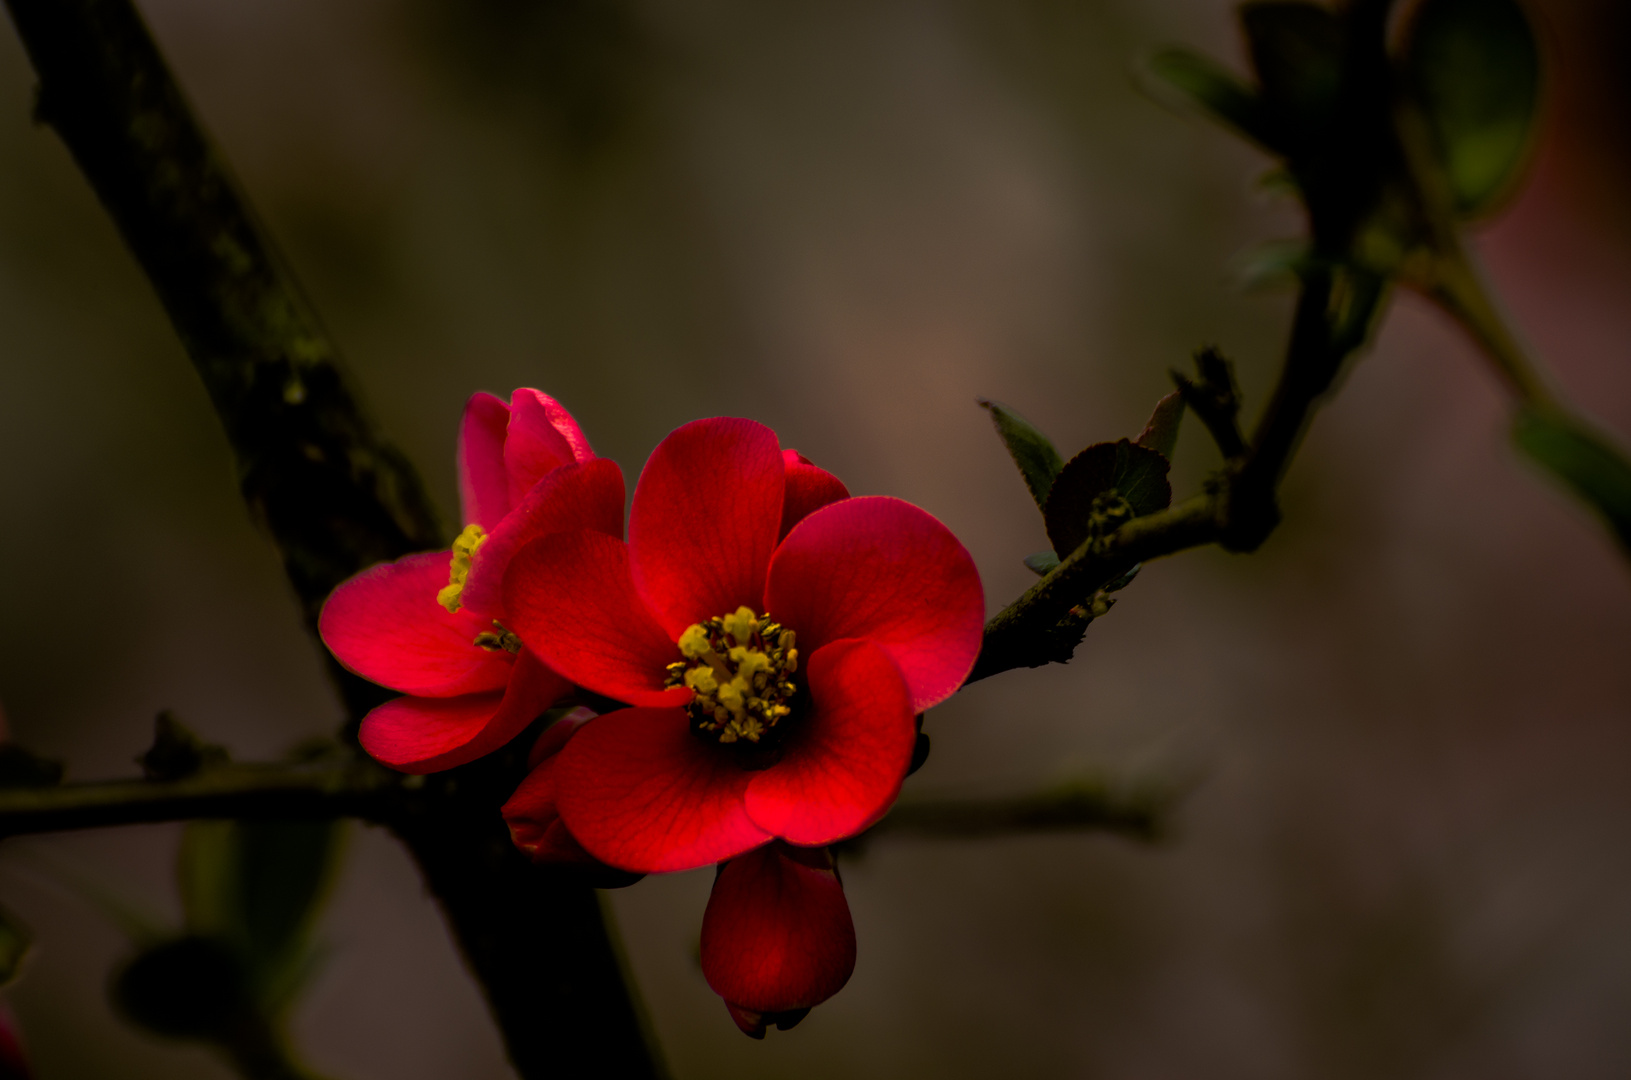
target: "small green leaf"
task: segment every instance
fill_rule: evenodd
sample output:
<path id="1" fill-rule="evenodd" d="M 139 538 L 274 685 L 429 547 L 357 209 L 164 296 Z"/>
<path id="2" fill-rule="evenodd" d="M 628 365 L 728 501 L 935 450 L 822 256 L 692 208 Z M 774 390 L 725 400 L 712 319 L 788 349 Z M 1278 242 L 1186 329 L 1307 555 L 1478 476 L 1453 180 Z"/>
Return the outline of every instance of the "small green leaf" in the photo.
<path id="1" fill-rule="evenodd" d="M 1540 91 L 1540 54 L 1530 24 L 1517 0 L 1425 0 L 1417 11 L 1407 39 L 1405 65 L 1437 143 L 1456 208 L 1468 216 L 1484 211 L 1512 184 L 1530 144 Z"/>
<path id="2" fill-rule="evenodd" d="M 1144 430 L 1134 441 L 1138 445 L 1155 451 L 1171 462 L 1185 408 L 1185 404 L 1181 392 L 1174 391 L 1159 400 Z"/>
<path id="3" fill-rule="evenodd" d="M 1044 576 L 1058 566 L 1061 560 L 1052 549 L 1032 553 L 1023 560 L 1026 566 L 1039 576 Z"/>
<path id="4" fill-rule="evenodd" d="M 1176 90 L 1220 121 L 1267 148 L 1272 149 L 1272 133 L 1261 102 L 1252 88 L 1226 69 L 1209 58 L 1179 49 L 1168 49 L 1153 56 L 1145 63 L 1149 73 Z"/>
<path id="5" fill-rule="evenodd" d="M 1254 68 L 1261 84 L 1265 110 L 1281 143 L 1300 144 L 1328 135 L 1327 124 L 1333 114 L 1341 87 L 1344 36 L 1341 22 L 1331 10 L 1317 4 L 1284 0 L 1243 4 L 1240 14 Z M 1294 151 L 1293 144 L 1281 148 Z"/>
<path id="6" fill-rule="evenodd" d="M 23 961 L 29 952 L 33 942 L 33 935 L 15 915 L 8 910 L 0 907 L 0 986 L 10 983 L 17 975 Z"/>
<path id="7" fill-rule="evenodd" d="M 994 426 L 1020 471 L 1039 508 L 1044 507 L 1055 479 L 1063 466 L 1062 459 L 1046 436 L 1008 407 L 998 402 L 981 398 L 977 402 L 990 413 Z"/>
<path id="8" fill-rule="evenodd" d="M 0 743 L 0 788 L 51 787 L 61 783 L 65 769 L 61 762 L 40 756 L 13 742 Z"/>
<path id="9" fill-rule="evenodd" d="M 223 1042 L 229 1040 L 232 1031 L 252 1009 L 240 960 L 227 947 L 209 937 L 185 936 L 144 949 L 115 975 L 110 991 L 114 1004 L 131 1022 L 162 1036 Z"/>
<path id="10" fill-rule="evenodd" d="M 155 737 L 152 746 L 135 760 L 141 765 L 146 777 L 151 780 L 168 781 L 182 779 L 226 762 L 228 758 L 227 752 L 221 747 L 206 743 L 181 723 L 173 712 L 165 710 L 157 714 L 155 721 Z"/>
<path id="11" fill-rule="evenodd" d="M 1525 454 L 1563 481 L 1602 516 L 1616 534 L 1622 547 L 1631 553 L 1631 465 L 1621 451 L 1577 419 L 1560 414 L 1526 410 L 1518 416 L 1513 433 L 1515 443 Z"/>
<path id="12" fill-rule="evenodd" d="M 190 823 L 184 835 L 178 870 L 188 931 L 226 943 L 242 962 L 260 1001 L 275 1009 L 295 988 L 307 966 L 310 930 L 336 870 L 341 826 L 328 821 L 212 821 Z"/>
<path id="13" fill-rule="evenodd" d="M 1099 528 L 1113 529 L 1120 519 L 1154 513 L 1170 504 L 1171 491 L 1167 476 L 1170 465 L 1162 454 L 1124 439 L 1114 443 L 1101 443 L 1088 447 L 1070 461 L 1058 475 L 1043 512 L 1049 538 L 1060 557 L 1066 557 Z"/>

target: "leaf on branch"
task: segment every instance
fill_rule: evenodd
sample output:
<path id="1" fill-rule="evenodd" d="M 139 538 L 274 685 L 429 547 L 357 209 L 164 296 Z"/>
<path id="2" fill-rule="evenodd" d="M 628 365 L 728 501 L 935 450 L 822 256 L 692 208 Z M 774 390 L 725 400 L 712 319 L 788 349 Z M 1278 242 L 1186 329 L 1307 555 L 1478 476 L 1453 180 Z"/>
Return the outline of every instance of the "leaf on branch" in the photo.
<path id="1" fill-rule="evenodd" d="M 1090 536 L 1107 534 L 1128 518 L 1153 513 L 1170 505 L 1169 460 L 1156 451 L 1124 439 L 1114 443 L 1101 443 L 1088 447 L 1071 460 L 1058 475 L 1043 512 L 1049 538 L 1060 557 L 1068 556 Z"/>
<path id="2" fill-rule="evenodd" d="M 1177 90 L 1186 102 L 1193 102 L 1214 118 L 1267 148 L 1273 149 L 1272 130 L 1267 120 L 1263 106 L 1254 89 L 1210 58 L 1180 49 L 1168 49 L 1151 56 L 1144 66 L 1154 79 L 1145 82 L 1158 98 L 1167 98 L 1157 90 L 1163 84 Z"/>
<path id="3" fill-rule="evenodd" d="M 221 747 L 206 743 L 181 723 L 171 711 L 165 710 L 158 714 L 155 721 L 155 737 L 152 746 L 136 759 L 148 780 L 167 781 L 183 779 L 207 768 L 227 763 L 228 753 Z"/>
<path id="4" fill-rule="evenodd" d="M 1174 391 L 1159 400 L 1145 428 L 1134 441 L 1136 445 L 1155 451 L 1171 462 L 1185 408 L 1185 403 L 1181 392 Z"/>
<path id="5" fill-rule="evenodd" d="M 1525 454 L 1564 482 L 1603 517 L 1616 534 L 1621 546 L 1631 553 L 1631 465 L 1621 451 L 1577 419 L 1562 414 L 1526 410 L 1519 415 L 1513 430 L 1514 442 Z"/>
<path id="6" fill-rule="evenodd" d="M 1023 561 L 1026 566 L 1039 576 L 1044 576 L 1059 565 L 1061 558 L 1051 549 L 1030 554 Z"/>
<path id="7" fill-rule="evenodd" d="M 1039 509 L 1045 507 L 1052 486 L 1063 465 L 1063 460 L 1046 436 L 1035 427 L 1008 407 L 993 400 L 981 398 L 977 403 L 990 413 L 994 426 L 1020 471 Z"/>
<path id="8" fill-rule="evenodd" d="M 1415 14 L 1405 45 L 1405 69 L 1433 134 L 1448 186 L 1458 211 L 1469 217 L 1486 211 L 1512 186 L 1531 143 L 1540 90 L 1540 54 L 1530 23 L 1516 0 L 1425 0 Z"/>
<path id="9" fill-rule="evenodd" d="M 337 870 L 342 827 L 332 821 L 217 821 L 191 823 L 185 832 L 178 869 L 188 932 L 223 942 L 241 962 L 248 985 L 261 1008 L 274 1013 L 290 999 L 311 967 L 310 932 Z"/>

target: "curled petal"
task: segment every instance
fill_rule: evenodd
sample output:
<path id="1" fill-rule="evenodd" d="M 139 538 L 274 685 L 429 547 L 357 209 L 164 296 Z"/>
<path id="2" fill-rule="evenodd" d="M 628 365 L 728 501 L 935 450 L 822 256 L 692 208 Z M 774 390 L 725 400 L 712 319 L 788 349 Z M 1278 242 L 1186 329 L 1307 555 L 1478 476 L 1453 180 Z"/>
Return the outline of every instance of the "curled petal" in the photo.
<path id="1" fill-rule="evenodd" d="M 618 701 L 653 706 L 685 704 L 693 694 L 685 688 L 664 689 L 666 665 L 680 658 L 676 642 L 659 627 L 635 592 L 629 571 L 626 545 L 603 532 L 584 531 L 550 534 L 526 545 L 509 561 L 502 592 L 508 627 L 552 667 L 577 684 Z"/>
<path id="2" fill-rule="evenodd" d="M 782 508 L 785 470 L 774 432 L 749 420 L 716 418 L 692 422 L 671 433 L 652 453 L 637 484 L 630 515 L 629 544 L 634 582 L 658 622 L 675 641 L 689 625 L 747 606 L 762 611 L 766 567 L 776 543 Z"/>
<path id="3" fill-rule="evenodd" d="M 701 939 L 701 964 L 710 987 L 732 1006 L 733 1018 L 738 1011 L 761 1014 L 752 1018 L 762 1035 L 765 1014 L 795 1013 L 825 1001 L 843 987 L 854 970 L 856 943 L 852 919 L 829 853 L 824 849 L 797 848 L 774 842 L 721 865 L 704 917 Z"/>
<path id="4" fill-rule="evenodd" d="M 464 611 L 449 613 L 436 601 L 438 591 L 448 584 L 451 552 L 409 555 L 392 563 L 378 565 L 342 583 L 328 599 L 319 615 L 319 635 L 338 660 L 351 671 L 391 689 L 426 697 L 445 697 L 501 689 L 509 680 L 512 657 L 506 653 L 485 650 L 473 644 L 477 635 L 491 628 L 490 621 Z"/>
<path id="5" fill-rule="evenodd" d="M 594 458 L 579 428 L 568 412 L 554 399 L 534 389 L 520 387 L 511 396 L 509 424 L 503 449 L 504 461 L 508 477 L 508 498 L 511 509 L 518 506 L 532 486 L 555 468 L 578 461 Z"/>
<path id="6" fill-rule="evenodd" d="M 457 456 L 461 506 L 464 522 L 476 524 L 487 530 L 493 529 L 510 509 L 508 477 L 504 462 L 505 435 L 510 419 L 510 409 L 503 401 L 491 394 L 481 392 L 472 396 L 466 404 L 460 428 Z"/>
<path id="7" fill-rule="evenodd" d="M 536 756 L 532 770 L 503 807 L 502 814 L 516 846 L 538 863 L 588 865 L 598 863 L 577 841 L 561 820 L 557 806 L 554 772 L 555 757 L 591 714 L 579 715 L 575 712 L 551 725 L 540 737 L 529 758 Z"/>
<path id="8" fill-rule="evenodd" d="M 507 690 L 447 698 L 401 697 L 380 705 L 364 718 L 358 739 L 369 754 L 387 766 L 408 773 L 432 773 L 465 764 L 504 746 L 571 689 L 572 685 L 524 650 L 517 658 Z"/>
<path id="9" fill-rule="evenodd" d="M 914 713 L 905 683 L 886 650 L 871 642 L 849 640 L 831 643 L 817 651 L 808 663 L 812 710 L 786 738 L 781 759 L 768 769 L 755 773 L 746 793 L 747 813 L 760 828 L 792 843 L 806 845 L 829 844 L 853 835 L 875 823 L 895 800 L 908 770 L 916 740 Z"/>
<path id="10" fill-rule="evenodd" d="M 774 554 L 766 590 L 766 606 L 779 621 L 796 629 L 801 652 L 844 638 L 862 638 L 884 646 L 899 667 L 910 689 L 913 709 L 920 712 L 950 696 L 968 675 L 978 654 L 983 633 L 984 597 L 978 573 L 968 552 L 944 525 L 921 509 L 892 497 L 858 497 L 835 502 L 811 514 L 792 530 Z"/>
<path id="11" fill-rule="evenodd" d="M 677 708 L 632 708 L 604 715 L 584 727 L 554 759 L 557 804 L 562 820 L 585 849 L 610 866 L 643 873 L 686 870 L 728 858 L 766 842 L 771 837 L 748 818 L 742 798 L 752 774 L 742 770 L 731 755 L 692 736 L 686 712 Z"/>
<path id="12" fill-rule="evenodd" d="M 568 464 L 555 469 L 534 485 L 477 549 L 461 598 L 464 607 L 485 617 L 504 622 L 502 588 L 505 570 L 516 552 L 533 540 L 552 533 L 587 529 L 621 537 L 625 491 L 621 470 L 611 459 L 593 459 L 581 464 Z"/>
<path id="13" fill-rule="evenodd" d="M 830 503 L 850 497 L 847 488 L 837 477 L 814 465 L 795 451 L 784 449 L 785 473 L 785 491 L 781 521 L 778 537 L 783 539 L 790 530 L 812 512 Z"/>

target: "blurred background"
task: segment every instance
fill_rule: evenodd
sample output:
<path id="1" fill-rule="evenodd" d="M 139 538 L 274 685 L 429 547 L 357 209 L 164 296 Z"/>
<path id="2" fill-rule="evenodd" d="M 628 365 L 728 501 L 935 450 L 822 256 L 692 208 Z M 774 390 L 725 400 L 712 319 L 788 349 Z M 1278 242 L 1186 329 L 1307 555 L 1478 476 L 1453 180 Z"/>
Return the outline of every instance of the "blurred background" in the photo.
<path id="1" fill-rule="evenodd" d="M 179 76 L 328 323 L 378 421 L 420 466 L 452 523 L 454 429 L 469 393 L 533 385 L 559 397 L 630 478 L 666 431 L 702 414 L 752 415 L 859 492 L 901 495 L 946 520 L 976 555 L 993 612 L 1035 580 L 1019 560 L 1046 545 L 1039 517 L 974 397 L 1003 399 L 1069 449 L 1135 432 L 1192 348 L 1216 342 L 1237 359 L 1250 413 L 1263 403 L 1288 321 L 1290 295 L 1241 288 L 1252 246 L 1299 232 L 1293 208 L 1256 186 L 1269 162 L 1228 135 L 1151 103 L 1131 76 L 1139 54 L 1175 42 L 1241 62 L 1231 5 L 1217 0 L 348 0 L 148 0 L 142 5 Z M 930 714 L 933 755 L 905 794 L 1020 793 L 1085 774 L 1132 782 L 1200 778 L 1161 846 L 1090 834 L 957 842 L 885 839 L 842 867 L 861 945 L 852 983 L 793 1032 L 750 1043 L 707 987 L 693 958 L 711 871 L 669 876 L 607 896 L 676 1077 L 1585 1078 L 1631 1076 L 1631 573 L 1599 525 L 1507 448 L 1505 403 L 1478 357 L 1436 314 L 1406 296 L 1318 423 L 1288 478 L 1285 526 L 1252 558 L 1202 550 L 1150 566 L 1068 665 L 984 681 Z M 243 758 L 271 757 L 342 720 L 271 549 L 246 517 L 220 427 L 154 297 L 56 138 L 29 122 L 32 75 L 9 25 L 0 31 L 0 696 L 12 736 L 86 779 L 130 775 L 161 707 Z M 1631 13 L 1616 0 L 1537 0 L 1550 75 L 1544 130 L 1527 185 L 1476 241 L 1516 323 L 1576 402 L 1631 439 Z M 339 1080 L 510 1077 L 495 1031 L 407 857 L 388 835 L 357 827 L 321 937 L 326 956 L 293 1026 L 313 1066 Z M 41 939 L 22 980 L 8 992 L 42 1077 L 227 1078 L 204 1050 L 143 1036 L 109 1011 L 107 974 L 132 948 L 93 894 L 177 924 L 174 826 L 9 841 L 0 852 L 0 896 Z M 1192 492 L 1216 456 L 1192 420 L 1177 450 L 1176 490 Z"/>

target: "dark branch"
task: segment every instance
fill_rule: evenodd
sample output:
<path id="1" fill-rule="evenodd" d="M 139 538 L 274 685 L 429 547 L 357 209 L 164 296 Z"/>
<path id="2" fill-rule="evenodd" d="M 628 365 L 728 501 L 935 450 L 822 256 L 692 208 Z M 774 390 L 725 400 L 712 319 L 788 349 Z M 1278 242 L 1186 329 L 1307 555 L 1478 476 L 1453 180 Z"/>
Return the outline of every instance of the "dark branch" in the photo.
<path id="1" fill-rule="evenodd" d="M 186 102 L 130 0 L 5 0 L 40 80 L 37 115 L 59 133 L 155 288 L 214 404 L 236 455 L 244 498 L 274 539 L 312 631 L 322 602 L 336 584 L 374 563 L 443 544 L 430 501 L 409 464 L 374 431 L 342 374 L 337 353 Z M 509 843 L 496 810 L 521 775 L 514 771 L 458 786 L 458 770 L 437 786 L 436 817 L 393 819 L 442 904 L 499 1020 L 512 1061 L 524 1077 L 654 1076 L 658 1073 L 591 886 L 538 871 Z M 92 825 L 122 812 L 139 821 L 206 814 L 258 813 L 268 803 L 283 813 L 350 797 L 276 781 L 259 794 L 217 792 L 207 774 L 169 786 L 85 787 L 5 795 L 19 800 L 11 828 Z M 381 699 L 381 691 L 331 665 L 354 722 Z M 127 799 L 134 809 L 114 811 L 110 805 Z"/>
<path id="2" fill-rule="evenodd" d="M 1315 268 L 1305 274 L 1285 360 L 1274 392 L 1244 454 L 1210 479 L 1203 493 L 1154 514 L 1132 518 L 1110 535 L 1087 540 L 1031 588 L 986 624 L 981 652 L 967 683 L 1009 670 L 1068 661 L 1080 636 L 1064 633 L 1077 618 L 1073 612 L 1135 564 L 1209 543 L 1218 543 L 1229 551 L 1248 552 L 1259 547 L 1280 521 L 1276 490 L 1319 401 L 1331 386 L 1344 361 L 1365 342 L 1385 294 L 1383 281 L 1369 274 L 1345 269 Z"/>

